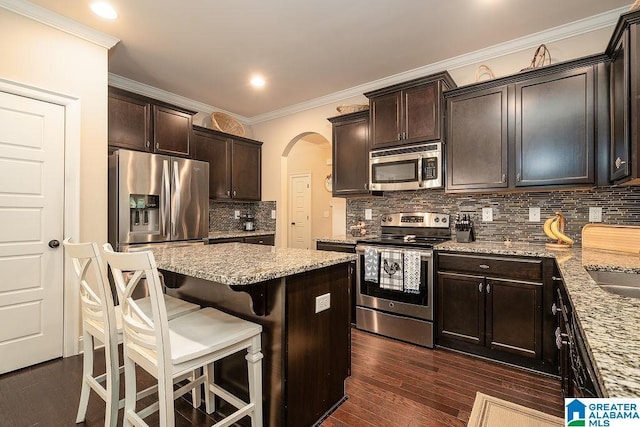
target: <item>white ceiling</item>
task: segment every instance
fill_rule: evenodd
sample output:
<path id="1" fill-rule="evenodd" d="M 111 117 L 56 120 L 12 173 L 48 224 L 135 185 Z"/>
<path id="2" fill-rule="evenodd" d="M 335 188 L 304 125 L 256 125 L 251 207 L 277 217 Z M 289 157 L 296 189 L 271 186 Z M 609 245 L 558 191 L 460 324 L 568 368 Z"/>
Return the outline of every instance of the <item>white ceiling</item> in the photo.
<path id="1" fill-rule="evenodd" d="M 508 41 L 629 5 L 629 0 L 266 0 L 109 0 L 119 14 L 117 21 L 109 22 L 94 16 L 89 9 L 90 0 L 30 0 L 36 4 L 122 40 L 109 53 L 109 72 L 168 92 L 248 118 L 254 117 Z M 267 79 L 267 86 L 261 90 L 252 89 L 247 82 L 253 73 L 260 73 Z"/>

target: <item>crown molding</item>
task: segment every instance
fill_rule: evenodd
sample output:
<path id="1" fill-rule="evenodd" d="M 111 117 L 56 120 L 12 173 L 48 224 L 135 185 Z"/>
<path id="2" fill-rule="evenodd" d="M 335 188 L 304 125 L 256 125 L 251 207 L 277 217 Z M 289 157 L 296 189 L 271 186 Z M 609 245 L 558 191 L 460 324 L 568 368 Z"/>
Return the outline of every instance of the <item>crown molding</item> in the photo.
<path id="1" fill-rule="evenodd" d="M 115 87 L 142 95 L 187 109 L 203 113 L 207 113 L 219 111 L 229 115 L 235 118 L 244 124 L 249 124 L 248 118 L 204 103 L 187 98 L 152 86 L 129 79 L 113 73 L 109 73 L 108 78 L 109 85 Z"/>
<path id="2" fill-rule="evenodd" d="M 366 92 L 372 91 L 438 72 L 460 68 L 535 47 L 543 43 L 550 43 L 577 36 L 615 25 L 620 15 L 630 9 L 626 6 L 566 24 L 485 48 L 380 79 L 347 89 L 316 98 L 266 113 L 250 117 L 242 116 L 159 89 L 113 74 L 109 74 L 109 84 L 127 90 L 190 109 L 203 112 L 221 111 L 232 116 L 244 124 L 253 125 L 319 107 L 340 102 L 346 99 L 361 96 Z M 4 1 L 10 0 L 0 0 L 0 4 Z"/>
<path id="3" fill-rule="evenodd" d="M 0 0 L 0 7 L 44 24 L 70 34 L 105 48 L 109 49 L 116 45 L 120 40 L 115 37 L 99 31 L 56 13 L 47 9 L 24 0 Z"/>
<path id="4" fill-rule="evenodd" d="M 615 25 L 620 15 L 628 11 L 630 6 L 626 6 L 546 30 L 475 51 L 387 77 L 324 96 L 252 117 L 248 120 L 247 124 L 251 125 L 275 119 L 306 110 L 342 101 L 342 100 L 362 95 L 363 93 L 393 85 L 434 73 L 460 68 L 535 47 L 543 43 L 550 43 L 573 37 Z"/>

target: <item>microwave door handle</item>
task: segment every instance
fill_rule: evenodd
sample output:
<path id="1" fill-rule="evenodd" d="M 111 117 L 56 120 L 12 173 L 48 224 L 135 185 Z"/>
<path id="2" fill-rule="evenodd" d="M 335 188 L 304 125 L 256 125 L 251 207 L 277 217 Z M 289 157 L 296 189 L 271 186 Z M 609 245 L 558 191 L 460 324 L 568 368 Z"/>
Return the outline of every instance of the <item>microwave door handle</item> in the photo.
<path id="1" fill-rule="evenodd" d="M 424 185 L 425 180 L 423 167 L 424 163 L 424 158 L 421 154 L 418 159 L 418 166 L 417 164 L 418 170 L 417 178 L 418 182 L 418 186 L 421 187 Z"/>

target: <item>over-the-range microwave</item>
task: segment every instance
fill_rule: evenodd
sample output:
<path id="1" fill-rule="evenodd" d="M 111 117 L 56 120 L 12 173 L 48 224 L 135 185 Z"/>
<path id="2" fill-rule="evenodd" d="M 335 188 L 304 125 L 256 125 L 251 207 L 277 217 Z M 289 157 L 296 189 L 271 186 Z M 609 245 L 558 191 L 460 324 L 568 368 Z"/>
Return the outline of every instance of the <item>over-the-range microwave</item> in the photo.
<path id="1" fill-rule="evenodd" d="M 376 191 L 411 190 L 441 188 L 443 187 L 442 142 L 435 142 L 426 144 L 370 151 L 369 155 L 370 191 Z"/>

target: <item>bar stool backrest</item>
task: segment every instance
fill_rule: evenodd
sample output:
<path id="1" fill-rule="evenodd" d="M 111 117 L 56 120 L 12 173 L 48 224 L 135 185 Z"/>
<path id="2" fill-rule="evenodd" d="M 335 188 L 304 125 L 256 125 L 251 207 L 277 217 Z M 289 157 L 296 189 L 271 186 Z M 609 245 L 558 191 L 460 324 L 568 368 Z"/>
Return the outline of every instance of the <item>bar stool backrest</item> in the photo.
<path id="1" fill-rule="evenodd" d="M 165 362 L 164 358 L 171 355 L 168 328 L 168 319 L 158 270 L 153 255 L 150 251 L 122 253 L 114 252 L 110 245 L 104 244 L 105 256 L 108 262 L 116 284 L 120 289 L 124 289 L 121 304 L 123 323 L 123 332 L 125 345 L 140 353 L 146 350 L 150 357 L 149 361 L 160 370 L 171 364 Z M 151 317 L 145 314 L 133 297 L 135 289 L 139 285 L 142 278 L 146 278 L 152 310 Z M 171 379 L 171 373 L 167 371 L 166 375 Z"/>
<path id="2" fill-rule="evenodd" d="M 117 345 L 117 323 L 113 296 L 106 275 L 106 269 L 99 252 L 99 248 L 95 242 L 85 243 L 72 243 L 68 237 L 63 243 L 65 250 L 71 259 L 74 270 L 79 282 L 79 291 L 81 303 L 82 321 L 104 332 L 104 346 Z M 93 280 L 90 279 L 90 271 L 93 271 Z"/>

